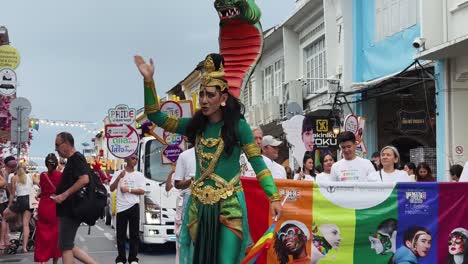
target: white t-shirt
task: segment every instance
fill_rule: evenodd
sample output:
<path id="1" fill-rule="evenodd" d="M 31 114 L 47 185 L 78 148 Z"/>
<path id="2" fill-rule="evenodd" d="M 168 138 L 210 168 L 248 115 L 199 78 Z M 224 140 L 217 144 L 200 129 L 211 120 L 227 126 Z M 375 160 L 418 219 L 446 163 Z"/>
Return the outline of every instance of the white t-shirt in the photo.
<path id="1" fill-rule="evenodd" d="M 314 177 L 310 175 L 306 174 L 304 174 L 304 178 L 299 179 L 300 177 L 300 173 L 297 173 L 296 175 L 295 173 L 294 180 L 313 181 L 315 181 Z"/>
<path id="2" fill-rule="evenodd" d="M 286 174 L 285 168 L 279 164 L 274 161 L 263 155 L 262 156 L 267 167 L 271 172 L 274 179 L 287 179 Z"/>
<path id="3" fill-rule="evenodd" d="M 195 148 L 190 148 L 180 154 L 176 164 L 175 173 L 172 179 L 173 179 L 173 185 L 176 180 L 186 180 L 194 177 L 196 172 L 196 165 Z M 190 188 L 187 188 L 183 190 L 179 190 L 179 196 L 181 196 L 185 193 L 190 193 Z"/>
<path id="4" fill-rule="evenodd" d="M 354 158 L 356 159 L 350 160 L 342 159 L 332 165 L 330 176 L 330 181 L 360 182 L 368 182 L 368 176 L 373 172 L 375 172 L 375 168 L 369 160 L 358 157 Z"/>
<path id="5" fill-rule="evenodd" d="M 256 177 L 256 175 L 252 167 L 245 154 L 246 153 L 242 153 L 239 160 L 240 164 L 241 176 L 252 177 Z"/>
<path id="6" fill-rule="evenodd" d="M 144 176 L 141 172 L 137 171 L 129 172 L 126 171 L 125 176 L 121 178 L 116 189 L 117 193 L 116 198 L 116 209 L 117 213 L 124 211 L 139 203 L 140 199 L 139 195 L 130 193 L 121 193 L 121 187 L 126 185 L 133 190 L 138 189 L 145 190 L 146 180 Z M 113 184 L 122 171 L 117 171 L 113 176 L 110 184 Z"/>
<path id="7" fill-rule="evenodd" d="M 466 162 L 464 166 L 464 170 L 463 168 L 462 173 L 460 177 L 459 182 L 468 182 L 468 162 Z"/>
<path id="8" fill-rule="evenodd" d="M 319 182 L 327 182 L 331 181 L 331 178 L 329 173 L 321 172 L 323 173 L 318 174 L 316 177 L 316 181 Z"/>
<path id="9" fill-rule="evenodd" d="M 372 173 L 368 176 L 368 181 L 373 182 L 394 182 L 392 183 L 401 182 L 411 182 L 411 179 L 405 171 L 401 170 L 395 170 L 391 173 L 388 173 L 383 170 L 380 170 L 382 177 L 381 179 L 379 171 L 376 171 Z"/>

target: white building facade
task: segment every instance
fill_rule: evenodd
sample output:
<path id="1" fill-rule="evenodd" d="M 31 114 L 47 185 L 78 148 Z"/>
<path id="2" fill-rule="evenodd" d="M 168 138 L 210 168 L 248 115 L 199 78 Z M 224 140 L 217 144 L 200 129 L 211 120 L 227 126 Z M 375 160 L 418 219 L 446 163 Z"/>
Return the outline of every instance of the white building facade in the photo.
<path id="1" fill-rule="evenodd" d="M 438 177 L 448 179 L 448 171 L 450 164 L 464 164 L 468 159 L 466 152 L 468 148 L 468 126 L 466 120 L 466 113 L 468 113 L 468 61 L 468 29 L 467 25 L 468 19 L 468 1 L 450 0 L 421 0 L 421 46 L 416 58 L 436 61 L 436 72 L 439 85 L 437 105 L 438 113 L 437 145 L 438 151 L 438 168 L 443 170 L 443 174 Z"/>

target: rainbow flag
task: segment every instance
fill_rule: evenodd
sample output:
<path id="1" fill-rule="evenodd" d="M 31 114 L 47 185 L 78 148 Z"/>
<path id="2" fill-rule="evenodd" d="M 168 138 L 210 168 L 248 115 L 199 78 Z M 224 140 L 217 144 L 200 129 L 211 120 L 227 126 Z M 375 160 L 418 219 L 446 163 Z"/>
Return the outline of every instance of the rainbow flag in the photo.
<path id="1" fill-rule="evenodd" d="M 241 264 L 250 264 L 255 263 L 256 259 L 257 259 L 264 249 L 269 249 L 271 246 L 274 239 L 274 233 L 276 225 L 276 220 L 268 229 L 264 234 L 255 244 L 248 253 L 242 261 Z"/>

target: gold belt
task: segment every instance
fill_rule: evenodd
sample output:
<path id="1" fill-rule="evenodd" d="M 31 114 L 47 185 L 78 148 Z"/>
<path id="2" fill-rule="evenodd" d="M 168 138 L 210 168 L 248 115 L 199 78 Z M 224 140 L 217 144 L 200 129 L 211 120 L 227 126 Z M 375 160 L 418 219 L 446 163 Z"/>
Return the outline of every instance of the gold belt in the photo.
<path id="1" fill-rule="evenodd" d="M 191 189 L 191 194 L 198 199 L 201 203 L 206 204 L 214 204 L 218 202 L 222 199 L 226 199 L 234 194 L 235 192 L 242 191 L 242 186 L 237 186 L 231 185 L 223 186 L 216 182 L 214 186 L 209 185 L 203 186 L 203 182 L 196 184 L 192 184 Z"/>

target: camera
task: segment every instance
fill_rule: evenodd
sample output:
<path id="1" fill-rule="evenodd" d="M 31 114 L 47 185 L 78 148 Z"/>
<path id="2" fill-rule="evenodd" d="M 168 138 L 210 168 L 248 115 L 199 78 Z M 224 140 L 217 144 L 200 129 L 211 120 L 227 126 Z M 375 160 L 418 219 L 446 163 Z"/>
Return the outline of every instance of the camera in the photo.
<path id="1" fill-rule="evenodd" d="M 426 39 L 419 37 L 417 37 L 417 39 L 416 37 L 412 43 L 412 46 L 417 49 L 423 48 L 424 50 L 425 40 Z"/>

